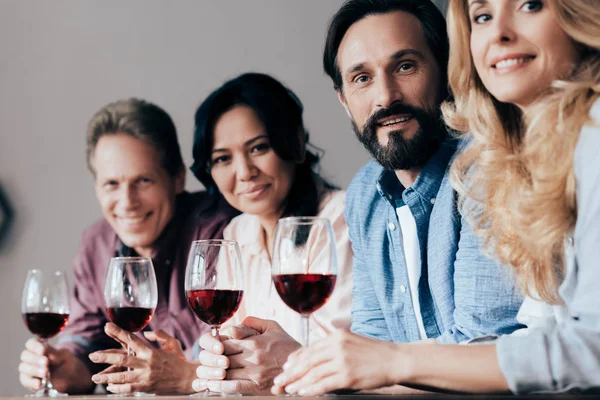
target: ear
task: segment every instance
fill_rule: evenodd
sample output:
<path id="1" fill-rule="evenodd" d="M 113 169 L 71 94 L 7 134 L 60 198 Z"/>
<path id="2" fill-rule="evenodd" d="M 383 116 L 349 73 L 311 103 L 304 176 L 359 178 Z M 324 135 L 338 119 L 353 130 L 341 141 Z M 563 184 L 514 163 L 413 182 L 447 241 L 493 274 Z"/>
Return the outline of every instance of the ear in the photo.
<path id="1" fill-rule="evenodd" d="M 338 99 L 343 106 L 349 118 L 352 119 L 352 116 L 348 107 L 343 93 L 341 89 L 337 91 L 338 97 Z"/>
<path id="2" fill-rule="evenodd" d="M 182 166 L 177 173 L 174 178 L 175 189 L 175 193 L 178 194 L 182 193 L 185 189 L 186 171 L 184 167 Z"/>

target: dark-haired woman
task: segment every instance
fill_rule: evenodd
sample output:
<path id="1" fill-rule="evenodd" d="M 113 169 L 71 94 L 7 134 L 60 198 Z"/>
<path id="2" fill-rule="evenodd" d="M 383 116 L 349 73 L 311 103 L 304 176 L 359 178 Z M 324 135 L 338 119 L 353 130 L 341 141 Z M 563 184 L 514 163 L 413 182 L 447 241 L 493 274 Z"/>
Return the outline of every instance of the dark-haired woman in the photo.
<path id="1" fill-rule="evenodd" d="M 302 104 L 292 92 L 272 77 L 263 74 L 247 73 L 227 82 L 208 97 L 197 110 L 193 171 L 210 193 L 223 196 L 229 204 L 244 213 L 232 221 L 224 232 L 224 238 L 238 241 L 242 252 L 245 283 L 244 299 L 233 320 L 233 326 L 227 331 L 231 339 L 222 343 L 206 334 L 200 341 L 204 350 L 200 355 L 201 366 L 193 388 L 198 391 L 206 389 L 225 392 L 252 393 L 267 392 L 287 355 L 298 348 L 302 333 L 300 316 L 286 307 L 272 287 L 270 263 L 276 225 L 279 218 L 289 216 L 318 216 L 330 219 L 335 234 L 339 268 L 336 287 L 328 303 L 311 315 L 310 339 L 319 339 L 336 328 L 348 328 L 350 324 L 352 250 L 344 217 L 344 192 L 335 189 L 314 171 L 320 158 L 306 149 L 308 138 L 302 119 Z"/>

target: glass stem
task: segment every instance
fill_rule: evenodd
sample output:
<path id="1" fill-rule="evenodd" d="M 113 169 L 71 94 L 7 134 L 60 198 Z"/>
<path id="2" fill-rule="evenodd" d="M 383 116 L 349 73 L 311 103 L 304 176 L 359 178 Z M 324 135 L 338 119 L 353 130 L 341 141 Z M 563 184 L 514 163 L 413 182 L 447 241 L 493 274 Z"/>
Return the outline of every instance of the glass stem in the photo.
<path id="1" fill-rule="evenodd" d="M 309 345 L 309 319 L 310 315 L 302 315 L 301 318 L 302 322 L 303 338 L 303 346 L 306 347 Z"/>
<path id="2" fill-rule="evenodd" d="M 48 365 L 47 369 L 46 374 L 42 380 L 42 386 L 41 390 L 42 390 L 44 394 L 49 394 L 50 391 L 52 387 L 50 381 L 50 364 L 48 361 Z M 45 350 L 47 349 L 48 343 L 47 339 L 39 339 L 42 344 Z M 44 351 L 45 355 L 48 352 Z"/>
<path id="3" fill-rule="evenodd" d="M 216 338 L 219 339 L 219 326 L 212 326 L 211 329 L 211 335 Z"/>

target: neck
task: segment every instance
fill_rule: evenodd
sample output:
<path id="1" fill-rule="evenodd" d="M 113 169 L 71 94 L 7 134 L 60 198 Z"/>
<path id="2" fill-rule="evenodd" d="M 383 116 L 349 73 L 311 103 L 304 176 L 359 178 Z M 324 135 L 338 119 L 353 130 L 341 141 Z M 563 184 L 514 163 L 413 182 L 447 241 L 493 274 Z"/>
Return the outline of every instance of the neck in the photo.
<path id="1" fill-rule="evenodd" d="M 405 189 L 413 185 L 421 171 L 423 167 L 416 167 L 406 170 L 395 170 L 395 173 L 398 179 Z"/>
<path id="2" fill-rule="evenodd" d="M 282 213 L 276 213 L 268 216 L 263 216 L 259 217 L 259 222 L 263 229 L 263 236 L 265 245 L 270 259 L 271 257 L 274 241 L 274 237 L 277 223 Z"/>

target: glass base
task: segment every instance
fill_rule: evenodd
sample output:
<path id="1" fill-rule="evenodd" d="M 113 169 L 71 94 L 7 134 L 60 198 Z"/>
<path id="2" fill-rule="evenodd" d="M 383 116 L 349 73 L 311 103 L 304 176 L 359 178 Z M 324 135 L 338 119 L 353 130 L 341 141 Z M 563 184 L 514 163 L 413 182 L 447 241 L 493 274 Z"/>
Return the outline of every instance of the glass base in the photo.
<path id="1" fill-rule="evenodd" d="M 67 397 L 68 395 L 69 394 L 58 392 L 56 389 L 52 388 L 43 388 L 41 389 L 40 389 L 34 393 L 26 395 L 25 397 Z"/>
<path id="2" fill-rule="evenodd" d="M 112 393 L 107 395 L 107 397 L 134 397 L 132 396 L 139 397 L 148 397 L 157 396 L 153 393 L 137 392 L 133 392 L 135 393 Z"/>
<path id="3" fill-rule="evenodd" d="M 188 397 L 242 397 L 242 395 L 238 393 L 225 393 L 206 390 L 207 391 L 200 392 L 193 394 L 192 394 Z"/>

